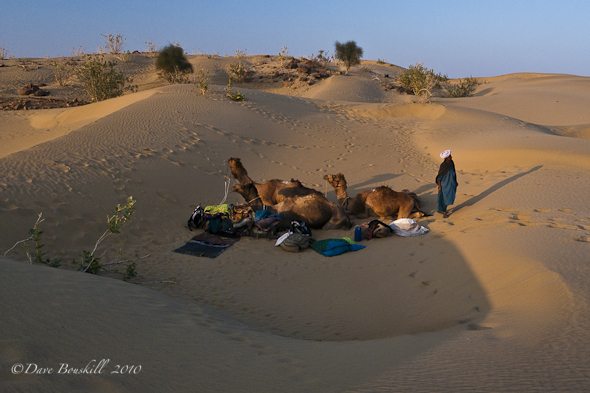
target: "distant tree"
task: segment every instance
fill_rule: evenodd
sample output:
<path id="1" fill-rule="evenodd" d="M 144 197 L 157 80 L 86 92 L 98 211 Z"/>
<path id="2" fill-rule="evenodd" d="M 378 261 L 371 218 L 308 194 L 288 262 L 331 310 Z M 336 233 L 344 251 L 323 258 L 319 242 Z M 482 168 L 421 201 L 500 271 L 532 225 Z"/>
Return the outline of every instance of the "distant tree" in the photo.
<path id="1" fill-rule="evenodd" d="M 335 57 L 340 60 L 344 63 L 346 68 L 347 73 L 351 66 L 358 64 L 360 64 L 360 60 L 363 54 L 363 49 L 360 47 L 358 47 L 355 41 L 349 41 L 345 43 L 341 43 L 336 40 L 335 47 Z"/>
<path id="2" fill-rule="evenodd" d="M 193 67 L 184 54 L 184 51 L 182 47 L 175 45 L 168 45 L 160 51 L 156 60 L 156 69 L 159 70 L 161 76 L 165 79 L 172 83 L 182 83 L 187 81 L 187 74 L 192 73 L 193 71 Z"/>

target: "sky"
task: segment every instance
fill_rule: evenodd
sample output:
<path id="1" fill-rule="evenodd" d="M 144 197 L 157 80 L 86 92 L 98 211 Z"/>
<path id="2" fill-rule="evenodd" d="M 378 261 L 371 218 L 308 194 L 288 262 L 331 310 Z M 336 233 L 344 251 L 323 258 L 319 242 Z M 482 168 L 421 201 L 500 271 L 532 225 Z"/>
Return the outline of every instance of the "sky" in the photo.
<path id="1" fill-rule="evenodd" d="M 123 50 L 145 50 L 148 40 L 160 47 L 178 42 L 188 53 L 230 55 L 241 49 L 248 54 L 277 54 L 286 46 L 290 55 L 308 57 L 322 49 L 333 55 L 335 42 L 355 41 L 364 51 L 363 59 L 382 60 L 405 67 L 419 63 L 451 77 L 490 76 L 516 72 L 539 72 L 590 75 L 590 1 L 580 0 L 402 0 L 295 0 L 99 0 L 0 0 L 0 47 L 5 49 L 9 56 L 24 57 L 69 56 L 77 49 L 95 53 L 104 43 L 103 33 L 122 34 L 125 39 Z"/>

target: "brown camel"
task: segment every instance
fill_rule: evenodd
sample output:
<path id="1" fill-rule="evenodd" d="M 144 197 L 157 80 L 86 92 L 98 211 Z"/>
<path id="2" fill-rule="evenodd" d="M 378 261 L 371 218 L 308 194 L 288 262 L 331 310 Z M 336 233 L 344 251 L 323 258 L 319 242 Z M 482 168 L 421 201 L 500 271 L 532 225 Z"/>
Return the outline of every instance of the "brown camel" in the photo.
<path id="1" fill-rule="evenodd" d="M 418 218 L 427 215 L 420 210 L 418 198 L 416 194 L 405 190 L 401 192 L 397 192 L 386 186 L 380 186 L 373 189 L 360 192 L 353 198 L 349 197 L 347 193 L 347 183 L 343 174 L 339 173 L 335 175 L 325 175 L 324 179 L 334 187 L 336 195 L 339 205 L 344 207 L 347 213 L 360 217 L 366 217 L 372 215 L 377 215 L 381 220 L 392 219 L 397 216 L 397 218 Z"/>
<path id="2" fill-rule="evenodd" d="M 230 158 L 228 161 L 229 168 L 234 178 L 242 185 L 253 183 L 258 191 L 258 195 L 261 199 L 263 204 L 272 206 L 284 200 L 288 196 L 281 193 L 283 190 L 287 189 L 298 188 L 299 195 L 305 194 L 305 190 L 315 191 L 303 186 L 300 181 L 293 179 L 289 181 L 285 181 L 278 179 L 273 179 L 260 184 L 256 182 L 248 176 L 248 173 L 241 162 L 240 158 Z"/>
<path id="3" fill-rule="evenodd" d="M 286 197 L 279 203 L 273 205 L 270 207 L 290 222 L 290 220 L 300 220 L 305 222 L 312 228 L 335 229 L 350 228 L 352 225 L 343 208 L 329 201 L 320 193 L 314 192 L 307 195 Z M 252 182 L 243 184 L 237 184 L 233 186 L 233 190 L 241 195 L 254 210 L 258 210 L 263 208 L 263 203 L 255 183 Z"/>

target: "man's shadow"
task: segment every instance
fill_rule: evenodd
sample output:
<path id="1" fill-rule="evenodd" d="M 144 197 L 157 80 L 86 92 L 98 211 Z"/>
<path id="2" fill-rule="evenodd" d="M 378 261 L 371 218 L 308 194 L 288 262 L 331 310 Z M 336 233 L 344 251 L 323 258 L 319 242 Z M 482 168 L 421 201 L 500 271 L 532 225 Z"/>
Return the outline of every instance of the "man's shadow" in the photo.
<path id="1" fill-rule="evenodd" d="M 476 196 L 474 196 L 458 205 L 452 209 L 453 213 L 463 208 L 471 206 L 480 201 L 488 196 L 492 193 L 513 182 L 524 176 L 534 172 L 542 168 L 544 165 L 538 165 L 524 172 L 519 173 L 501 181 L 490 187 Z"/>

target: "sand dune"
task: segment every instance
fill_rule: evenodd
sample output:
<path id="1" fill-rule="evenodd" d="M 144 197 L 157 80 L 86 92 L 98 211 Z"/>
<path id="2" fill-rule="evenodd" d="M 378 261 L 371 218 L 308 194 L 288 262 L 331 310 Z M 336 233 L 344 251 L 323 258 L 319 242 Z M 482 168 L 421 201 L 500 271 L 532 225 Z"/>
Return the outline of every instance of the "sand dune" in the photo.
<path id="1" fill-rule="evenodd" d="M 142 372 L 132 377 L 97 375 L 76 377 L 5 374 L 0 386 L 7 391 L 218 391 L 284 392 L 581 391 L 589 390 L 590 318 L 587 263 L 590 234 L 590 210 L 583 195 L 589 195 L 590 142 L 586 137 L 587 78 L 553 75 L 512 75 L 488 79 L 470 99 L 440 99 L 430 105 L 410 104 L 408 96 L 388 97 L 370 77 L 356 74 L 325 79 L 300 98 L 244 88 L 247 100 L 238 104 L 225 98 L 222 86 L 214 86 L 203 98 L 192 85 L 166 86 L 84 107 L 29 113 L 3 113 L 0 192 L 0 251 L 25 237 L 38 212 L 43 211 L 45 251 L 68 262 L 92 245 L 104 227 L 104 216 L 129 194 L 137 198 L 137 212 L 127 227 L 100 250 L 102 261 L 135 260 L 139 276 L 126 284 L 115 271 L 96 277 L 68 270 L 76 267 L 66 262 L 61 270 L 2 259 L 1 264 L 2 315 L 9 316 L 1 326 L 3 371 L 20 362 L 85 364 L 92 359 L 110 358 L 113 363 L 142 364 Z M 446 220 L 437 215 L 420 220 L 431 232 L 423 237 L 370 240 L 365 250 L 327 259 L 310 250 L 298 254 L 286 253 L 268 241 L 244 238 L 214 261 L 171 252 L 194 235 L 182 226 L 195 203 L 214 204 L 222 200 L 227 157 L 240 157 L 253 179 L 296 178 L 336 199 L 322 179 L 325 173 L 345 173 L 351 193 L 383 184 L 417 191 L 426 211 L 435 211 L 438 151 L 451 147 L 460 177 L 455 212 Z M 316 239 L 348 235 L 351 231 L 314 231 Z M 551 99 L 558 100 L 564 110 L 550 110 Z M 217 68 L 214 58 L 195 60 Z M 238 194 L 229 194 L 229 202 L 242 202 Z M 20 250 L 11 257 L 25 260 Z"/>
<path id="2" fill-rule="evenodd" d="M 308 98 L 318 99 L 330 101 L 363 102 L 381 102 L 384 98 L 384 94 L 377 81 L 364 77 L 334 76 L 311 88 L 304 96 Z"/>

